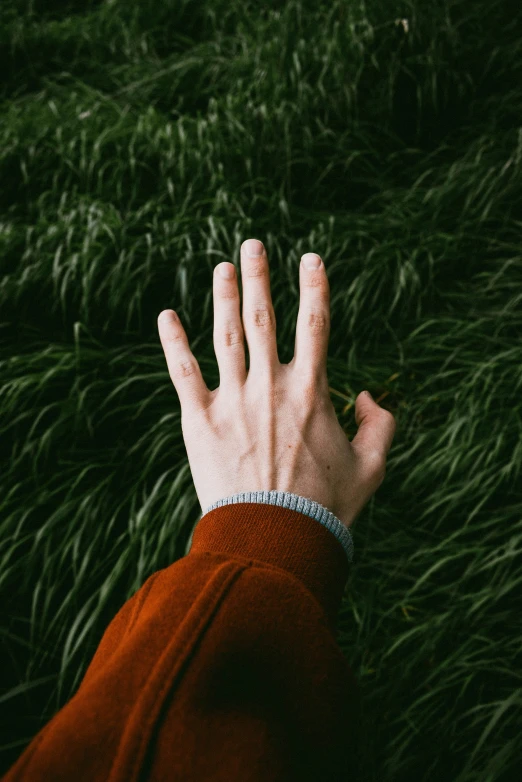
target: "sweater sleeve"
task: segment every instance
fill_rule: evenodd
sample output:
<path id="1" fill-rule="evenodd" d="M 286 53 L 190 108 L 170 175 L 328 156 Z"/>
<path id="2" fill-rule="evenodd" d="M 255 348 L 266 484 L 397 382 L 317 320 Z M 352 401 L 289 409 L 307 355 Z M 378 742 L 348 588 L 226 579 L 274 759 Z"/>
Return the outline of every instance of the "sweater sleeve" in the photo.
<path id="1" fill-rule="evenodd" d="M 168 567 L 151 575 L 110 622 L 75 695 L 40 731 L 3 778 L 3 782 L 67 782 L 133 782 L 179 780 L 186 782 L 289 782 L 294 780 L 341 781 L 354 780 L 361 701 L 356 679 L 335 639 L 336 621 L 348 575 L 350 559 L 345 538 L 322 507 L 288 493 L 259 492 L 244 502 L 239 495 L 219 501 L 197 521 L 189 553 Z"/>

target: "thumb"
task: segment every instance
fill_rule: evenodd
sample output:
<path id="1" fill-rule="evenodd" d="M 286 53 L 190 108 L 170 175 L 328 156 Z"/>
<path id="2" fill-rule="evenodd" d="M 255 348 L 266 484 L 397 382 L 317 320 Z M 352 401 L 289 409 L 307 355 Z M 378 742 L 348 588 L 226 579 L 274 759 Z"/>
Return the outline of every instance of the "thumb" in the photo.
<path id="1" fill-rule="evenodd" d="M 393 414 L 378 405 L 368 392 L 363 391 L 357 396 L 355 404 L 355 420 L 358 427 L 357 433 L 350 443 L 361 458 L 381 458 L 384 464 L 396 431 L 396 422 Z"/>

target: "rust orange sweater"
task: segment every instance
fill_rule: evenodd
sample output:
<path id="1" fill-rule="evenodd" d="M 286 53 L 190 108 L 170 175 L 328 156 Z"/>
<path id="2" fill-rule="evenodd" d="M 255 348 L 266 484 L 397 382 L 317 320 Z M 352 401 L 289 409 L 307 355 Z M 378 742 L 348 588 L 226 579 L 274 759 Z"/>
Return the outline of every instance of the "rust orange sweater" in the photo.
<path id="1" fill-rule="evenodd" d="M 326 527 L 314 502 L 314 514 L 262 501 L 240 502 L 236 498 L 205 513 L 196 525 L 189 553 L 168 567 L 151 575 L 137 592 L 124 604 L 107 628 L 76 694 L 42 729 L 3 778 L 3 782 L 60 782 L 71 779 L 75 782 L 135 782 L 176 780 L 190 782 L 263 782 L 308 780 L 350 782 L 355 779 L 360 698 L 356 680 L 335 639 L 337 618 L 349 570 L 351 540 L 336 525 Z"/>

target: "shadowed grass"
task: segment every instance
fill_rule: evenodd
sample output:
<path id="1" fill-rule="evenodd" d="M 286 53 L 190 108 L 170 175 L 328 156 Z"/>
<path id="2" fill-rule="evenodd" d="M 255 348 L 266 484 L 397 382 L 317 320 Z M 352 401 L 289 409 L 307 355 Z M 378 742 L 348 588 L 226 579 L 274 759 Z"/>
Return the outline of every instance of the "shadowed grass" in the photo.
<path id="1" fill-rule="evenodd" d="M 179 403 L 167 371 L 155 321 L 161 309 L 173 307 L 181 317 L 209 388 L 220 385 L 213 347 L 212 272 L 219 261 L 239 262 L 239 245 L 248 236 L 260 237 L 268 248 L 280 361 L 291 361 L 299 300 L 298 265 L 301 254 L 314 249 L 325 261 L 331 289 L 330 392 L 347 436 L 355 436 L 354 399 L 363 387 L 395 415 L 398 426 L 384 482 L 354 525 L 355 558 L 339 618 L 339 642 L 364 692 L 358 773 L 362 781 L 508 782 L 520 766 L 522 683 L 522 496 L 522 348 L 522 126 L 522 13 L 506 2 L 383 3 L 240 2 L 19 2 L 0 8 L 0 441 L 3 459 L 0 525 L 1 650 L 0 739 L 1 774 L 76 689 L 110 620 L 149 575 L 186 554 L 200 512 L 182 439 Z"/>

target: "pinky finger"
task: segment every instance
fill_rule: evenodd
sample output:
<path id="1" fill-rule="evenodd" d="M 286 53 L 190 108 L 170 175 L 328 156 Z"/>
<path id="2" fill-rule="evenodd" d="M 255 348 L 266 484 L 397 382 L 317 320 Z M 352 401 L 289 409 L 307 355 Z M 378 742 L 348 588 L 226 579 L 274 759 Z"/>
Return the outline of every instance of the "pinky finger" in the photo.
<path id="1" fill-rule="evenodd" d="M 170 377 L 178 394 L 182 408 L 204 408 L 208 406 L 210 399 L 210 392 L 204 380 L 197 360 L 190 349 L 186 333 L 176 313 L 172 310 L 163 310 L 158 317 L 158 328 L 160 339 L 164 352 Z"/>

